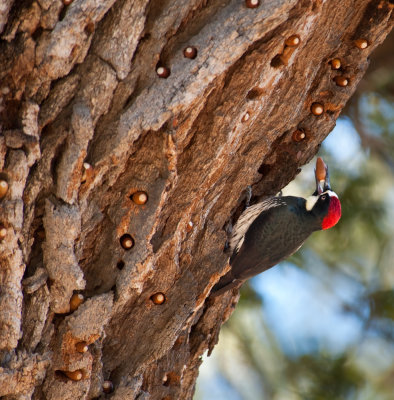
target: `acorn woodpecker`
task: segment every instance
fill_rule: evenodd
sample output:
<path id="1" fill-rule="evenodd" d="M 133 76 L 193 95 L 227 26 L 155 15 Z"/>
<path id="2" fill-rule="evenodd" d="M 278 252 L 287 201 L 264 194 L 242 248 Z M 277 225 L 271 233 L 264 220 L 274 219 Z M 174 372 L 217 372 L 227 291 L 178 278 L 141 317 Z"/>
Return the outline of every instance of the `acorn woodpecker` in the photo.
<path id="1" fill-rule="evenodd" d="M 331 189 L 329 178 L 328 168 L 319 156 L 316 163 L 315 175 L 316 181 L 316 191 L 307 199 L 292 196 L 272 197 L 249 207 L 243 212 L 233 228 L 229 242 L 228 250 L 230 254 L 230 271 L 222 277 L 212 290 L 212 296 L 215 297 L 233 288 L 238 288 L 248 279 L 274 266 L 297 251 L 308 237 L 315 231 L 331 228 L 338 222 L 341 216 L 341 205 L 337 195 Z"/>

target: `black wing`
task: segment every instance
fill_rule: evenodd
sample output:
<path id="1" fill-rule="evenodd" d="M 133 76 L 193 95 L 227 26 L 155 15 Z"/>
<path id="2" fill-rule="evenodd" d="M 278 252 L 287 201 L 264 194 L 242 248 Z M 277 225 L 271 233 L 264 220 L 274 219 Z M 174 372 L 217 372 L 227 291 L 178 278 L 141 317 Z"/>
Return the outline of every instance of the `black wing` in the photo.
<path id="1" fill-rule="evenodd" d="M 305 199 L 299 198 L 289 196 L 285 198 L 286 202 L 263 211 L 252 223 L 246 233 L 242 244 L 238 251 L 233 254 L 230 260 L 232 274 L 235 279 L 245 280 L 275 265 L 292 254 L 300 248 L 303 243 L 313 231 L 302 217 Z"/>

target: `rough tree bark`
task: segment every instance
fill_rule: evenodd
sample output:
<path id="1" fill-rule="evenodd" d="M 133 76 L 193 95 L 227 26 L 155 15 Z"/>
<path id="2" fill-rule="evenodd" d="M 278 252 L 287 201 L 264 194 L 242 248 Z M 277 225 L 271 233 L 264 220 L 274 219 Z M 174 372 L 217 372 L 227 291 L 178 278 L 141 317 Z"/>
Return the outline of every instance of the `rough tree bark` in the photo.
<path id="1" fill-rule="evenodd" d="M 203 352 L 214 347 L 222 324 L 230 315 L 238 299 L 235 292 L 209 301 L 209 291 L 226 269 L 226 257 L 223 252 L 226 235 L 223 227 L 240 209 L 247 185 L 252 185 L 256 199 L 276 192 L 297 175 L 298 168 L 313 157 L 367 68 L 369 53 L 384 40 L 392 25 L 392 2 L 381 0 L 261 0 L 258 8 L 248 8 L 242 0 L 63 0 L 2 0 L 0 7 L 0 89 L 1 95 L 0 180 L 8 182 L 8 190 L 0 202 L 0 223 L 6 236 L 0 241 L 0 395 L 7 399 L 90 399 L 103 396 L 102 384 L 107 378 L 114 383 L 113 399 L 191 399 Z M 72 293 L 82 293 L 86 300 L 76 311 L 69 311 Z M 145 191 L 149 199 L 144 205 L 132 200 L 135 191 Z M 310 110 L 313 101 L 323 104 L 324 114 L 315 117 Z M 285 39 L 296 34 L 301 40 L 297 47 L 286 46 Z M 155 70 L 160 66 L 171 69 L 169 78 L 160 78 Z M 333 79 L 337 76 L 347 76 L 350 85 L 341 88 Z M 183 49 L 195 45 L 197 57 L 185 58 Z M 334 58 L 341 58 L 342 68 L 334 71 L 329 62 Z M 153 294 L 164 293 L 165 303 L 155 305 Z M 79 382 L 67 376 L 68 370 L 83 373 Z M 368 46 L 362 50 L 354 44 L 356 39 L 366 39 Z M 80 341 L 90 345 L 84 354 L 76 350 Z M 305 139 L 292 135 L 297 128 L 305 131 Z M 131 235 L 134 246 L 126 250 L 129 243 L 123 235 Z"/>

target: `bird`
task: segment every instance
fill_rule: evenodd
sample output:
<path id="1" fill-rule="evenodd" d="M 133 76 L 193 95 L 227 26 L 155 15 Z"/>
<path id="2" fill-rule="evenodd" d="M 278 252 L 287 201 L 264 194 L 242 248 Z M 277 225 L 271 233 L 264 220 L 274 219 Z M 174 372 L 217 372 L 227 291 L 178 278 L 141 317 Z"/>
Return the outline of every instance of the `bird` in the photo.
<path id="1" fill-rule="evenodd" d="M 216 297 L 234 288 L 238 288 L 248 279 L 274 266 L 297 251 L 311 234 L 316 231 L 329 229 L 338 223 L 341 216 L 341 204 L 337 194 L 331 188 L 328 167 L 320 157 L 318 156 L 315 169 L 316 191 L 306 199 L 301 197 L 289 196 L 281 196 L 271 197 L 251 206 L 246 208 L 237 221 L 233 228 L 228 242 L 229 262 L 231 269 L 219 279 L 218 283 L 211 290 L 212 297 Z"/>

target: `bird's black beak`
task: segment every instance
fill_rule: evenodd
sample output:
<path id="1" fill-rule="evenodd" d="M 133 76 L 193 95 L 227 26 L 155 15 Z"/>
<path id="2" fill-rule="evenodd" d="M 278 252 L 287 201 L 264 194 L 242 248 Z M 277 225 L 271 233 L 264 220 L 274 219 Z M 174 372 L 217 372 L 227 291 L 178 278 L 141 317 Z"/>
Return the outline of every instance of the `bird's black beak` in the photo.
<path id="1" fill-rule="evenodd" d="M 331 190 L 329 175 L 328 167 L 320 157 L 318 157 L 316 164 L 315 173 L 316 185 L 316 189 L 315 193 L 318 195 L 328 190 Z"/>

